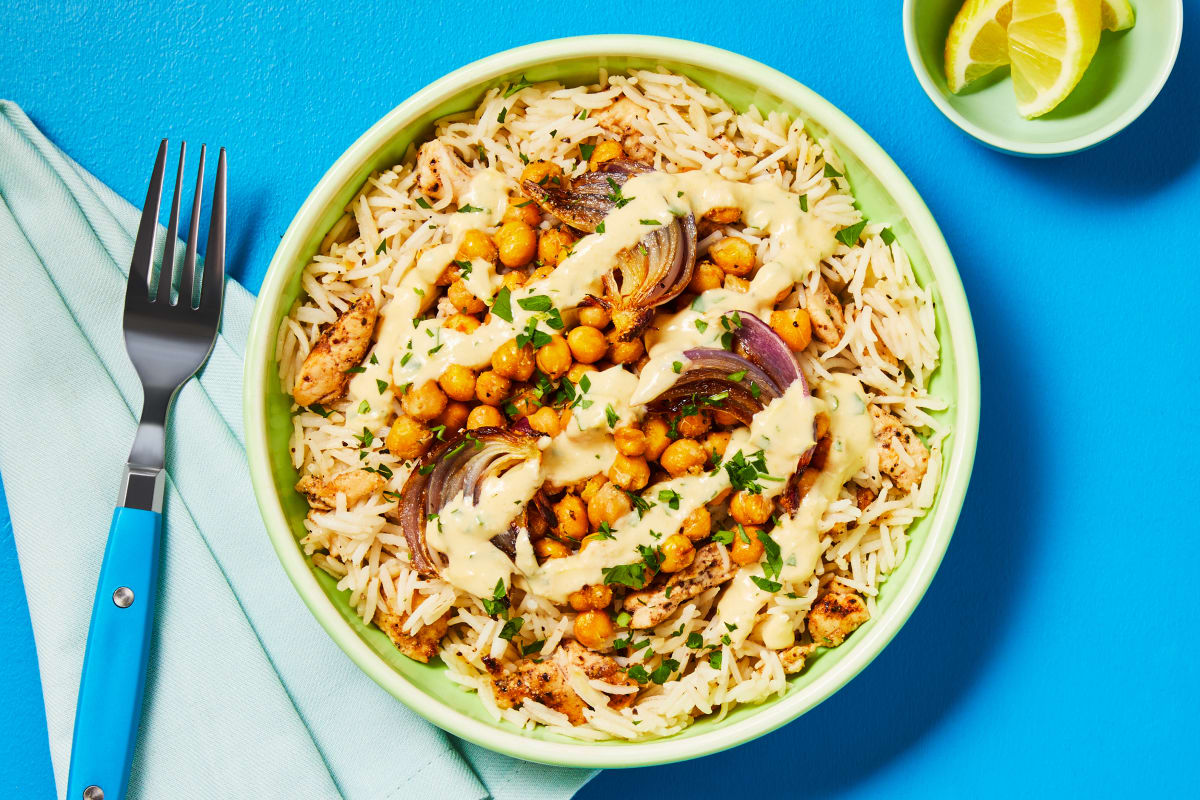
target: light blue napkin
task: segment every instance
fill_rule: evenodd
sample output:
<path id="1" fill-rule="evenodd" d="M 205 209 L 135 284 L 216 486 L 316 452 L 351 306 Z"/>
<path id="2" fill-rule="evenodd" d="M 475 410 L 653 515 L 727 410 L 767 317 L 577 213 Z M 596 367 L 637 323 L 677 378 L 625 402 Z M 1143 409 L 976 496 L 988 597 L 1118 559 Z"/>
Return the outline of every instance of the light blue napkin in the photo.
<path id="1" fill-rule="evenodd" d="M 362 800 L 407 798 L 558 800 L 570 797 L 594 772 L 545 767 L 496 755 L 450 737 L 417 717 L 361 673 L 314 621 L 283 574 L 261 524 L 244 461 L 241 410 L 242 355 L 253 299 L 241 286 L 228 282 L 221 336 L 204 371 L 184 388 L 176 401 L 169 436 L 162 585 L 142 722 L 131 782 L 131 798 L 296 798 Z M 126 274 L 139 213 L 50 143 L 16 105 L 0 101 L 0 294 L 4 328 L 0 341 L 0 462 L 38 653 L 55 776 L 61 799 L 65 786 L 76 694 L 92 599 L 118 483 L 140 410 L 140 387 L 123 348 L 121 316 Z M 236 157 L 233 153 L 229 181 L 236 188 Z"/>

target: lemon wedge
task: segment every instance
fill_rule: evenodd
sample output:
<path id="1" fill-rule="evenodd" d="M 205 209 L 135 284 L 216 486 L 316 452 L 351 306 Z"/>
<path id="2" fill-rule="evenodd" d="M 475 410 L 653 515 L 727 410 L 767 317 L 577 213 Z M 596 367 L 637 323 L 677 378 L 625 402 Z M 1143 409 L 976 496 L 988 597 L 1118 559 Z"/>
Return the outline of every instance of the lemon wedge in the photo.
<path id="1" fill-rule="evenodd" d="M 1102 29 L 1112 31 L 1120 31 L 1132 28 L 1135 22 L 1135 11 L 1128 0 L 1102 0 L 1101 11 Z"/>
<path id="2" fill-rule="evenodd" d="M 1101 28 L 1100 0 L 1013 0 L 1012 17 L 1008 27 L 1008 48 L 1018 109 L 1023 116 L 1031 119 L 1049 112 L 1065 99 L 1083 76 L 1098 46 Z"/>
<path id="3" fill-rule="evenodd" d="M 1006 31 L 1012 12 L 1013 0 L 966 0 L 952 23 L 945 45 L 945 70 L 949 91 L 957 93 L 974 81 L 1009 62 Z"/>

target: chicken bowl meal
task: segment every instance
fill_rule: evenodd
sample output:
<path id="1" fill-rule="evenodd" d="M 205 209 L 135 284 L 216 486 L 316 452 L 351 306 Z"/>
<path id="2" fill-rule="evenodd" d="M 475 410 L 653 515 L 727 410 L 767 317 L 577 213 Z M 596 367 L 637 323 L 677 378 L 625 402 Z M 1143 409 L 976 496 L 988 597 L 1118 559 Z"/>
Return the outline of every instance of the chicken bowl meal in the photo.
<path id="1" fill-rule="evenodd" d="M 879 586 L 905 558 L 908 528 L 935 499 L 946 429 L 928 412 L 945 407 L 926 388 L 940 361 L 932 294 L 920 285 L 891 230 L 862 218 L 835 149 L 783 113 L 739 112 L 678 73 L 634 70 L 582 86 L 520 81 L 495 86 L 472 111 L 444 117 L 407 159 L 372 175 L 303 271 L 303 293 L 278 330 L 279 379 L 294 399 L 290 453 L 309 507 L 302 544 L 313 564 L 335 578 L 361 620 L 378 626 L 405 656 L 424 663 L 435 659 L 496 718 L 581 739 L 643 739 L 673 735 L 697 719 L 778 695 L 812 657 L 843 644 L 873 614 Z"/>

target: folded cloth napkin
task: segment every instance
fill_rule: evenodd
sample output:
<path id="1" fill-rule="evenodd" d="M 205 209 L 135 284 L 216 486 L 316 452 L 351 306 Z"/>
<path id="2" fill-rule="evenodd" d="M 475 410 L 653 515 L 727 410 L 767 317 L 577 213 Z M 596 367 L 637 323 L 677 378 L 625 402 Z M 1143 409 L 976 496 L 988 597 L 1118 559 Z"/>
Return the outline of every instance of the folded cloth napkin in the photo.
<path id="1" fill-rule="evenodd" d="M 569 797 L 594 774 L 590 771 L 546 767 L 497 755 L 460 741 L 423 721 L 373 683 L 335 646 L 306 610 L 277 563 L 257 511 L 244 458 L 241 411 L 242 355 L 254 298 L 244 288 L 228 282 L 221 334 L 206 368 L 180 392 L 168 435 L 164 546 L 160 595 L 141 727 L 131 780 L 131 798 L 343 798 L 350 800 L 439 797 L 550 800 Z M 16 105 L 0 101 L 0 291 L 6 330 L 0 350 L 0 463 L 38 654 L 54 770 L 60 799 L 65 791 L 75 702 L 92 600 L 119 478 L 140 411 L 140 385 L 124 351 L 121 323 L 125 280 L 139 213 L 48 141 Z"/>

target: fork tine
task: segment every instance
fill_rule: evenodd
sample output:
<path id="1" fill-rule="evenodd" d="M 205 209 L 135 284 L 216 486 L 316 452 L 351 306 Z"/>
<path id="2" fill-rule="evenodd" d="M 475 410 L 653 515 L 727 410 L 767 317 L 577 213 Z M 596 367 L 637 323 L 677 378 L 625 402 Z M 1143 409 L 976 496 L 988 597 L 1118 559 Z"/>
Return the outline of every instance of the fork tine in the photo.
<path id="1" fill-rule="evenodd" d="M 171 209 L 169 215 L 167 230 L 159 276 L 159 281 L 156 302 L 170 304 L 172 285 L 174 280 L 175 244 L 177 239 L 181 189 L 184 167 L 187 141 L 183 141 L 181 147 Z"/>
<path id="2" fill-rule="evenodd" d="M 198 232 L 203 191 L 205 164 L 206 147 L 202 144 L 195 187 L 191 218 L 185 255 L 185 260 L 182 273 L 179 292 L 180 303 L 186 302 L 186 307 L 192 307 L 193 301 L 193 282 L 196 269 Z"/>
<path id="3" fill-rule="evenodd" d="M 160 144 L 151 180 L 146 197 L 131 260 L 126 296 L 127 303 L 132 299 L 147 301 L 149 297 L 150 276 L 153 263 L 155 239 L 168 142 L 166 138 Z M 143 293 L 140 297 L 135 294 L 131 295 L 136 286 Z"/>
<path id="4" fill-rule="evenodd" d="M 226 220 L 226 151 L 222 147 L 219 152 L 219 158 L 212 202 L 208 241 L 204 265 L 200 309 L 220 313 L 224 275 Z"/>

